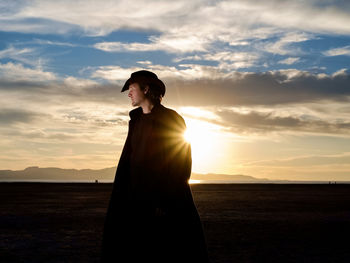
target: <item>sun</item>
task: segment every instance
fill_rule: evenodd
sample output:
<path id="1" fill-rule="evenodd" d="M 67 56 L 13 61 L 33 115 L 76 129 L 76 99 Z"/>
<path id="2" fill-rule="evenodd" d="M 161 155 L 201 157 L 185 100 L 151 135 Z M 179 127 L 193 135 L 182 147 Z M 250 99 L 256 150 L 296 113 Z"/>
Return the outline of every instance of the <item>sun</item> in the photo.
<path id="1" fill-rule="evenodd" d="M 185 141 L 191 143 L 193 140 L 194 142 L 195 136 L 195 129 L 191 129 L 187 128 L 184 134 L 184 137 Z"/>
<path id="2" fill-rule="evenodd" d="M 185 119 L 187 128 L 184 134 L 184 139 L 191 144 L 192 156 L 192 166 L 194 170 L 199 171 L 204 171 L 215 165 L 215 157 L 217 152 L 220 148 L 219 135 L 217 126 L 205 121 L 203 121 L 196 119 L 189 119 Z"/>

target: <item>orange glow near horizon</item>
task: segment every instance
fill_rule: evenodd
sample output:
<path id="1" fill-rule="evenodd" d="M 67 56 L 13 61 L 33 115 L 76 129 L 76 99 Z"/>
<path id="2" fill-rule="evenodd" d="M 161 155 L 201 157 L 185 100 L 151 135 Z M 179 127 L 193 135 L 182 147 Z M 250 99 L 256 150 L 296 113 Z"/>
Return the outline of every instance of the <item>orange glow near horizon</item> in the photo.
<path id="1" fill-rule="evenodd" d="M 189 182 L 189 184 L 198 184 L 202 182 L 202 180 L 190 179 Z"/>

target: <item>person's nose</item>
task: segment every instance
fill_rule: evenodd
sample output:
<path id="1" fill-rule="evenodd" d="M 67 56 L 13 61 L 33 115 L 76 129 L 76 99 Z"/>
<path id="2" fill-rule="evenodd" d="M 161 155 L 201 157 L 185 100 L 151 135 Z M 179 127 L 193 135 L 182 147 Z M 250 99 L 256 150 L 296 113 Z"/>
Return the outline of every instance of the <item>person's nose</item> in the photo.
<path id="1" fill-rule="evenodd" d="M 131 97 L 131 91 L 129 89 L 128 96 L 129 97 Z"/>

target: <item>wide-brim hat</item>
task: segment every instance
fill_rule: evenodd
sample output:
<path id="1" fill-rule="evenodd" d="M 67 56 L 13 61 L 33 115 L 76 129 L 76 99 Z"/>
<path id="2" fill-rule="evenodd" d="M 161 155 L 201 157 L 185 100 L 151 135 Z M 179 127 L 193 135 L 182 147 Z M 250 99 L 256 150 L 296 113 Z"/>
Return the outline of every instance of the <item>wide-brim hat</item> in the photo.
<path id="1" fill-rule="evenodd" d="M 130 78 L 126 81 L 121 91 L 122 92 L 129 89 L 129 85 L 133 83 L 145 84 L 150 86 L 150 88 L 154 89 L 158 89 L 156 90 L 160 92 L 158 93 L 163 97 L 165 93 L 165 86 L 163 82 L 158 78 L 156 74 L 150 71 L 145 70 L 141 70 L 132 73 Z M 153 84 L 153 85 L 149 85 L 151 84 Z"/>

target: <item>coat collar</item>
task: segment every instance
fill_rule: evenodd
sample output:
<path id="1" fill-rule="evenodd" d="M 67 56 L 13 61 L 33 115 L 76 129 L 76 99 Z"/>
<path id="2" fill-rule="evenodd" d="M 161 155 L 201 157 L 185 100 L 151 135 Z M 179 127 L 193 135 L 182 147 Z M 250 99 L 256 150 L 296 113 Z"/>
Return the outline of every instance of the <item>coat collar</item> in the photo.
<path id="1" fill-rule="evenodd" d="M 139 118 L 143 113 L 142 111 L 142 107 L 137 107 L 139 108 L 134 109 L 129 112 L 129 117 L 130 115 L 131 120 Z M 156 115 L 165 108 L 164 106 L 160 104 L 156 104 L 152 109 L 150 114 L 155 115 Z"/>

